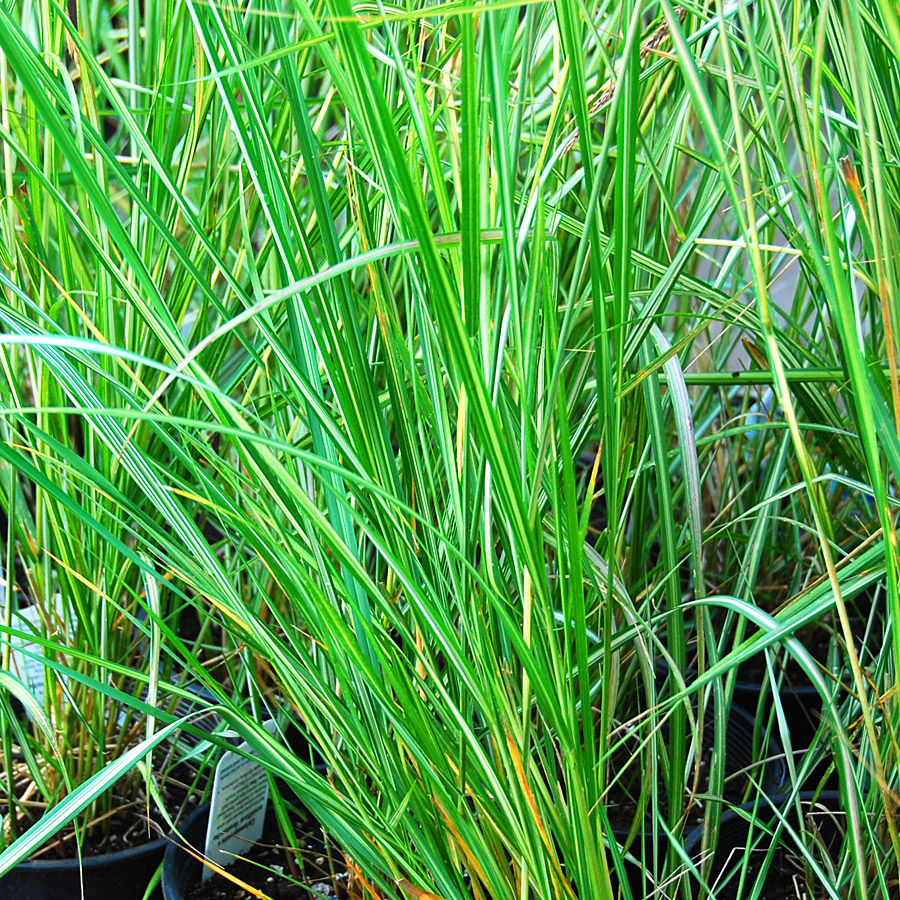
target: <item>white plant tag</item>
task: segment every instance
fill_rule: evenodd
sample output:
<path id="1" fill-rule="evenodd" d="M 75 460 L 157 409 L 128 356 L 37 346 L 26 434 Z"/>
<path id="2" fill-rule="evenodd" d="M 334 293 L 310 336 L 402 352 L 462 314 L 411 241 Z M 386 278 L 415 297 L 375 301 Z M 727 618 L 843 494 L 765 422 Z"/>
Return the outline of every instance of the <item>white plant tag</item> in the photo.
<path id="1" fill-rule="evenodd" d="M 42 656 L 42 647 L 37 643 L 18 636 L 8 635 L 8 641 L 10 648 L 10 669 L 24 684 L 39 703 L 43 705 L 45 694 L 45 667 L 41 659 L 30 656 L 21 651 L 27 650 Z M 37 606 L 32 605 L 15 611 L 12 616 L 12 625 L 20 631 L 43 634 L 44 630 Z M 58 620 L 62 621 L 64 611 L 61 596 L 57 595 L 53 598 L 54 606 L 53 612 Z"/>
<path id="2" fill-rule="evenodd" d="M 268 782 L 264 768 L 260 763 L 233 752 L 224 752 L 215 771 L 205 849 L 205 855 L 218 866 L 225 867 L 234 862 L 236 856 L 245 855 L 252 844 L 261 837 L 268 800 Z M 263 725 L 270 734 L 274 734 L 276 723 L 270 720 Z M 204 866 L 201 880 L 205 881 L 213 874 L 213 870 Z M 246 742 L 239 747 L 245 751 L 251 750 Z"/>

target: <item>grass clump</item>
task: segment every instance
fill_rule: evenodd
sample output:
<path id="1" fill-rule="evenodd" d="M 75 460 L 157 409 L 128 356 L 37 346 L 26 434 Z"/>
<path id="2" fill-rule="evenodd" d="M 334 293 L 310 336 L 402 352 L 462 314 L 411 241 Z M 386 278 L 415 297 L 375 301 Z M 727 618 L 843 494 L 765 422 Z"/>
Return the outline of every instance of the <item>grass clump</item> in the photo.
<path id="1" fill-rule="evenodd" d="M 785 647 L 825 700 L 813 752 L 796 759 L 779 702 L 752 740 L 756 763 L 778 742 L 787 752 L 788 796 L 796 796 L 821 760 L 836 777 L 848 833 L 831 865 L 809 863 L 809 880 L 824 896 L 890 897 L 898 874 L 894 676 L 900 652 L 894 480 L 898 466 L 897 271 L 896 11 L 884 4 L 571 2 L 390 7 L 337 0 L 241 6 L 175 1 L 131 6 L 16 3 L 0 12 L 3 271 L 2 485 L 8 581 L 60 591 L 85 625 L 84 658 L 108 670 L 91 618 L 99 596 L 137 603 L 165 665 L 158 689 L 167 692 L 187 666 L 274 772 L 300 792 L 376 895 L 455 898 L 707 896 L 704 864 L 684 851 L 685 828 L 702 803 L 705 850 L 715 848 L 726 774 L 726 727 L 738 665 Z M 291 711 L 328 764 L 327 778 L 263 730 L 256 715 L 263 704 Z M 827 679 L 794 634 L 832 613 L 847 661 Z M 623 839 L 611 826 L 623 746 L 644 774 L 632 833 Z M 861 664 L 846 601 L 878 583 L 886 613 Z M 223 654 L 198 660 L 178 633 L 185 603 L 220 637 Z M 76 556 L 60 548 L 70 534 L 85 535 Z"/>

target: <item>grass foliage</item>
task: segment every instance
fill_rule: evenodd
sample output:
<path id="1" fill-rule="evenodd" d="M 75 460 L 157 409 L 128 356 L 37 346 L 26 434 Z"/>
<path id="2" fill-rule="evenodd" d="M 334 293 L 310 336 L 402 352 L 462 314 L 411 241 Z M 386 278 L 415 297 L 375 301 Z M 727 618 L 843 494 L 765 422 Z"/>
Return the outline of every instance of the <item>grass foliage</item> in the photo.
<path id="1" fill-rule="evenodd" d="M 900 379 L 897 360 L 900 224 L 900 23 L 887 0 L 784 2 L 409 3 L 156 0 L 127 4 L 14 0 L 0 9 L 0 366 L 0 505 L 4 511 L 3 567 L 24 597 L 48 606 L 59 592 L 74 624 L 67 635 L 47 631 L 44 654 L 85 690 L 67 706 L 104 748 L 116 720 L 90 697 L 116 702 L 136 659 L 153 698 L 174 697 L 185 666 L 274 772 L 299 791 L 376 896 L 495 899 L 708 896 L 705 865 L 684 852 L 684 835 L 702 810 L 705 849 L 714 849 L 726 786 L 725 731 L 738 664 L 792 655 L 826 700 L 812 750 L 795 754 L 780 703 L 758 719 L 755 760 L 775 741 L 787 751 L 787 795 L 833 780 L 847 821 L 839 847 L 824 855 L 809 828 L 788 837 L 819 897 L 885 898 L 898 892 L 896 671 L 900 660 L 895 484 L 900 465 Z M 4 699 L 4 750 L 43 754 L 79 799 L 99 795 L 116 774 L 53 746 L 55 689 L 27 739 Z M 261 705 L 291 711 L 329 767 L 327 777 L 258 725 Z M 178 718 L 163 708 L 130 735 L 128 767 Z M 821 621 L 833 622 L 831 667 L 815 663 L 803 643 Z M 613 827 L 623 783 L 637 771 L 641 787 L 624 834 Z M 196 646 L 178 628 L 188 606 L 204 621 Z M 755 768 L 737 799 L 758 797 Z M 0 860 L 10 866 L 24 851 L 14 842 Z M 744 873 L 743 897 L 755 897 L 754 874 Z"/>

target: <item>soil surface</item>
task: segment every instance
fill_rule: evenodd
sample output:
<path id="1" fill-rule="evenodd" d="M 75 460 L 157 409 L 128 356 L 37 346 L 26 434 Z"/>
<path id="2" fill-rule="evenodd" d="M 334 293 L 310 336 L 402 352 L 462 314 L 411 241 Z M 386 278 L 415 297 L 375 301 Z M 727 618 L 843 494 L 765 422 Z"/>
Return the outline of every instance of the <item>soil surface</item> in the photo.
<path id="1" fill-rule="evenodd" d="M 91 857 L 136 847 L 159 839 L 169 832 L 168 825 L 152 800 L 148 803 L 145 785 L 141 777 L 134 780 L 120 780 L 113 789 L 113 796 L 108 808 L 110 812 L 96 827 L 85 829 L 85 823 L 80 821 L 81 857 Z M 180 819 L 190 813 L 199 801 L 199 794 L 191 791 L 195 778 L 195 770 L 184 763 L 173 770 L 166 782 L 160 786 L 160 792 L 171 817 Z M 75 829 L 70 824 L 31 856 L 29 860 L 54 860 L 79 858 Z M 42 817 L 45 807 L 44 803 L 30 799 L 34 787 L 27 775 L 16 782 L 20 803 L 26 812 L 18 817 L 20 834 Z M 0 804 L 0 816 L 5 817 L 9 810 L 4 799 Z"/>
<path id="2" fill-rule="evenodd" d="M 300 851 L 290 851 L 286 847 L 275 816 L 270 811 L 266 818 L 262 837 L 259 842 L 250 846 L 246 854 L 226 868 L 230 875 L 261 892 L 273 900 L 307 900 L 311 898 L 347 898 L 348 874 L 342 854 L 332 843 L 326 846 L 321 828 L 316 821 L 306 817 L 293 821 L 293 827 L 301 846 Z M 255 895 L 219 874 L 213 874 L 208 880 L 195 886 L 186 893 L 185 900 L 247 900 Z"/>

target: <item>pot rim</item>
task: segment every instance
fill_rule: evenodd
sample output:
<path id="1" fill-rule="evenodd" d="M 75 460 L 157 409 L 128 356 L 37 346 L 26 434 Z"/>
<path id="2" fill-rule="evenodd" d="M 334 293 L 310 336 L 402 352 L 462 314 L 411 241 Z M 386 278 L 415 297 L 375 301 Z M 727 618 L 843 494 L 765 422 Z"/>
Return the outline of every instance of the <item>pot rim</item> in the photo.
<path id="1" fill-rule="evenodd" d="M 85 856 L 62 859 L 31 859 L 20 862 L 13 868 L 25 871 L 29 869 L 43 870 L 62 869 L 69 867 L 88 869 L 100 868 L 159 851 L 171 842 L 170 838 L 163 836 L 144 843 L 123 849 L 89 856 Z"/>

